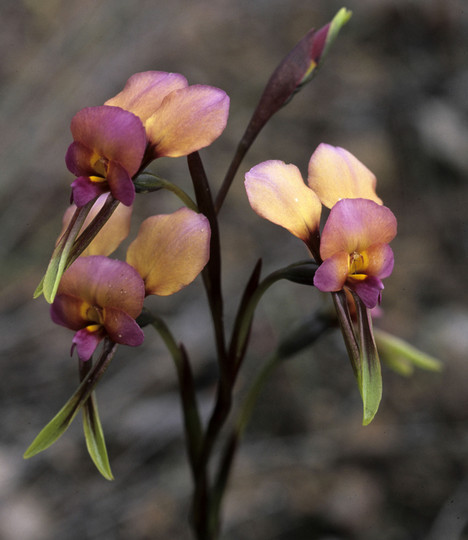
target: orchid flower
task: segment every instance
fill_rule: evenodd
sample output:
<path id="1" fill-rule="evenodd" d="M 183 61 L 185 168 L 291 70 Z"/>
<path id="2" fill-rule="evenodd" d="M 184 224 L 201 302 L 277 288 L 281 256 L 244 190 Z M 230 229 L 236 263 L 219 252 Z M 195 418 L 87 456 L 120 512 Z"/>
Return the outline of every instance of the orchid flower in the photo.
<path id="1" fill-rule="evenodd" d="M 171 214 L 154 216 L 143 221 L 138 235 L 127 250 L 127 262 L 112 260 L 102 255 L 80 256 L 64 273 L 51 309 L 52 321 L 76 331 L 73 341 L 72 352 L 76 346 L 80 360 L 85 361 L 89 359 L 101 340 L 107 336 L 114 342 L 134 346 L 140 345 L 143 340 L 143 334 L 135 319 L 141 312 L 145 295 L 158 295 L 163 296 L 173 294 L 193 281 L 209 260 L 210 226 L 206 217 L 185 207 Z M 116 247 L 114 239 L 108 237 L 117 229 L 115 217 L 106 224 L 110 229 L 103 228 L 89 247 L 90 253 L 99 253 Z M 109 241 L 107 249 L 104 242 L 107 237 Z M 118 220 L 121 230 L 122 220 L 121 216 Z"/>
<path id="2" fill-rule="evenodd" d="M 84 108 L 74 116 L 71 123 L 71 131 L 75 141 L 69 146 L 66 156 L 66 164 L 68 169 L 78 177 L 72 184 L 72 201 L 79 207 L 83 207 L 99 195 L 110 191 L 115 198 L 127 206 L 132 205 L 135 195 L 135 190 L 132 178 L 140 168 L 146 147 L 146 139 L 145 130 L 140 119 L 135 115 L 118 107 L 105 106 Z"/>
<path id="3" fill-rule="evenodd" d="M 192 282 L 202 270 L 209 259 L 210 240 L 211 232 L 209 223 L 206 217 L 187 208 L 182 208 L 172 214 L 152 216 L 143 222 L 136 238 L 129 247 L 127 253 L 127 262 L 136 269 L 144 281 L 146 295 L 154 295 L 165 296 L 173 294 Z"/>
<path id="4" fill-rule="evenodd" d="M 253 167 L 246 175 L 245 186 L 250 204 L 259 215 L 287 229 L 306 244 L 319 266 L 314 274 L 313 283 L 321 291 L 332 292 L 338 319 L 361 394 L 363 402 L 363 423 L 368 424 L 377 412 L 382 393 L 380 365 L 372 329 L 371 310 L 379 303 L 383 286 L 382 279 L 390 275 L 393 268 L 393 253 L 388 244 L 395 236 L 397 228 L 396 218 L 375 193 L 376 178 L 357 158 L 342 148 L 322 144 L 317 147 L 309 162 L 307 186 L 296 166 L 279 161 L 268 161 Z M 349 290 L 355 294 L 356 321 L 352 320 L 344 291 Z M 320 239 L 319 230 L 321 203 L 331 209 Z"/>
<path id="5" fill-rule="evenodd" d="M 177 157 L 187 155 L 211 144 L 223 131 L 227 122 L 229 107 L 229 98 L 225 92 L 215 87 L 200 85 L 189 86 L 185 77 L 179 74 L 156 71 L 149 71 L 135 74 L 129 79 L 121 92 L 107 101 L 105 105 L 119 107 L 133 113 L 139 117 L 145 128 L 148 145 L 145 158 L 145 164 L 158 157 Z"/>
<path id="6" fill-rule="evenodd" d="M 138 346 L 143 342 L 144 334 L 134 319 L 141 313 L 144 297 L 144 283 L 136 270 L 123 261 L 113 260 L 103 256 L 91 256 L 87 257 L 79 257 L 63 274 L 55 299 L 51 307 L 51 317 L 54 322 L 75 331 L 71 353 L 76 348 L 80 360 L 85 361 L 89 360 L 102 339 L 107 336 L 114 342 L 131 346 Z"/>
<path id="7" fill-rule="evenodd" d="M 355 291 L 367 307 L 372 308 L 378 303 L 383 285 L 381 280 L 391 274 L 393 267 L 393 253 L 388 244 L 396 234 L 396 219 L 390 210 L 382 205 L 382 201 L 375 193 L 376 179 L 372 172 L 347 150 L 322 143 L 317 148 L 309 161 L 307 186 L 304 182 L 297 166 L 279 161 L 266 161 L 252 168 L 246 175 L 245 186 L 250 204 L 259 215 L 287 229 L 306 244 L 317 261 L 323 263 L 316 272 L 314 283 L 318 289 L 329 292 L 341 290 L 345 285 Z M 331 211 L 319 242 L 319 227 L 321 211 L 321 203 L 328 207 Z"/>

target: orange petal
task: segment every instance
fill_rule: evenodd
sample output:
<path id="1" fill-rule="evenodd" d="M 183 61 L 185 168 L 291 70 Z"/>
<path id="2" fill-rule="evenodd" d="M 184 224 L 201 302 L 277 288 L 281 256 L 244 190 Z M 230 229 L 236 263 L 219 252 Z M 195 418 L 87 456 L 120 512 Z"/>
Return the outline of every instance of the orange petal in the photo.
<path id="1" fill-rule="evenodd" d="M 120 244 L 129 234 L 132 211 L 132 207 L 128 207 L 120 203 L 109 219 L 90 244 L 83 252 L 80 256 L 103 255 L 107 256 L 114 252 Z M 81 229 L 80 234 L 87 227 L 97 214 L 104 204 L 108 196 L 108 192 L 99 197 L 91 209 Z M 66 229 L 76 209 L 76 205 L 71 205 L 65 212 L 63 218 L 63 227 L 60 237 Z"/>
<path id="2" fill-rule="evenodd" d="M 193 281 L 205 266 L 209 259 L 210 229 L 208 218 L 185 207 L 169 215 L 159 215 L 148 218 L 142 223 L 137 237 L 128 248 L 127 255 L 127 262 L 135 268 L 143 278 L 147 295 L 152 294 L 163 296 L 175 293 Z"/>
<path id="3" fill-rule="evenodd" d="M 283 227 L 306 243 L 318 230 L 321 212 L 321 204 L 315 193 L 305 185 L 299 170 L 295 165 L 276 160 L 272 160 L 261 163 L 250 170 L 245 176 L 245 185 L 250 204 L 255 212 L 262 217 L 274 223 Z"/>
<path id="4" fill-rule="evenodd" d="M 347 150 L 322 143 L 317 148 L 311 157 L 308 169 L 308 184 L 317 194 L 322 203 L 330 209 L 341 199 L 350 198 L 348 199 L 359 198 L 369 199 L 381 205 L 382 201 L 375 193 L 376 181 L 375 175 Z"/>
<path id="5" fill-rule="evenodd" d="M 105 103 L 106 105 L 117 106 L 134 113 L 139 116 L 143 123 L 158 109 L 166 95 L 175 90 L 183 88 L 188 85 L 187 80 L 180 74 L 155 71 L 149 71 L 135 74 L 129 78 L 123 90 Z"/>
<path id="6" fill-rule="evenodd" d="M 212 143 L 223 131 L 227 122 L 229 107 L 229 98 L 225 92 L 214 87 L 199 85 L 194 85 L 173 92 L 166 96 L 156 113 L 147 120 L 145 125 L 148 138 L 153 149 L 152 157 L 178 157 L 186 155 L 205 147 Z"/>

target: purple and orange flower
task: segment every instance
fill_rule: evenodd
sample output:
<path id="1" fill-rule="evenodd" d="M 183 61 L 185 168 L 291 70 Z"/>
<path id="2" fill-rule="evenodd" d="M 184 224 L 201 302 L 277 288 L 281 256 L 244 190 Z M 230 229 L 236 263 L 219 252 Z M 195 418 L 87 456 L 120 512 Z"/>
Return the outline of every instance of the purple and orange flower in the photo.
<path id="1" fill-rule="evenodd" d="M 86 257 L 79 257 L 63 274 L 55 299 L 51 307 L 51 317 L 54 322 L 75 331 L 72 348 L 72 353 L 75 348 L 81 361 L 89 360 L 100 342 L 106 336 L 116 343 L 132 346 L 139 346 L 144 341 L 144 334 L 134 319 L 141 313 L 145 292 L 144 283 L 138 272 L 127 263 L 98 255 Z"/>
<path id="2" fill-rule="evenodd" d="M 374 308 L 379 301 L 383 287 L 382 279 L 390 275 L 393 268 L 393 253 L 388 244 L 395 236 L 397 228 L 396 218 L 375 193 L 376 179 L 372 172 L 350 153 L 342 148 L 320 144 L 311 157 L 308 169 L 308 186 L 304 182 L 297 166 L 279 161 L 266 161 L 252 168 L 246 175 L 245 186 L 250 204 L 259 215 L 285 228 L 304 242 L 321 265 L 316 272 L 314 283 L 319 290 L 330 292 L 339 291 L 345 286 L 353 290 L 368 308 Z M 321 203 L 331 210 L 320 239 L 319 228 L 321 212 Z"/>
<path id="3" fill-rule="evenodd" d="M 76 348 L 79 357 L 83 362 L 90 358 L 101 340 L 106 337 L 117 343 L 138 347 L 142 343 L 144 336 L 135 319 L 141 313 L 145 296 L 150 295 L 164 296 L 173 294 L 192 282 L 203 269 L 209 259 L 209 253 L 211 232 L 208 218 L 185 207 L 171 214 L 153 216 L 144 221 L 136 238 L 128 248 L 126 262 L 111 259 L 101 254 L 110 254 L 118 245 L 117 238 L 112 238 L 113 231 L 122 238 L 127 233 L 128 210 L 112 217 L 89 246 L 88 252 L 95 255 L 79 257 L 64 273 L 51 308 L 52 321 L 76 332 L 73 341 L 72 352 Z M 100 200 L 92 211 L 97 212 Z"/>
<path id="4" fill-rule="evenodd" d="M 132 178 L 153 160 L 162 156 L 175 157 L 187 155 L 211 144 L 223 131 L 226 125 L 229 111 L 229 98 L 224 91 L 210 86 L 200 85 L 189 86 L 185 77 L 179 74 L 152 71 L 134 74 L 121 92 L 101 106 L 82 109 L 72 118 L 71 129 L 74 141 L 68 149 L 66 157 L 67 168 L 78 178 L 72 183 L 72 201 L 80 208 L 99 195 L 110 192 L 115 198 L 128 207 L 133 203 L 135 192 Z"/>
<path id="5" fill-rule="evenodd" d="M 135 190 L 132 178 L 140 168 L 146 147 L 146 137 L 145 130 L 141 121 L 136 115 L 117 107 L 103 106 L 84 108 L 73 117 L 70 128 L 75 141 L 69 146 L 66 156 L 66 163 L 69 170 L 78 177 L 72 184 L 72 201 L 78 207 L 82 207 L 101 194 L 111 192 L 114 197 L 127 206 L 132 205 L 135 195 Z"/>

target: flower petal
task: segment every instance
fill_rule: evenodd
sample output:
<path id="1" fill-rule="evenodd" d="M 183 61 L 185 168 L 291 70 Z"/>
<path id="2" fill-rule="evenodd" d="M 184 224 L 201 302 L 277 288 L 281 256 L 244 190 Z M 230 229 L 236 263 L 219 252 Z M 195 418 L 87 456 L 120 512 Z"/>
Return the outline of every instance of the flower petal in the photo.
<path id="1" fill-rule="evenodd" d="M 348 276 L 348 265 L 349 255 L 345 252 L 340 252 L 325 260 L 324 261 L 315 272 L 314 280 L 314 284 L 316 288 L 323 292 L 332 292 L 342 290 Z"/>
<path id="2" fill-rule="evenodd" d="M 366 252 L 368 258 L 368 262 L 366 270 L 366 274 L 370 276 L 377 276 L 380 280 L 390 276 L 393 270 L 394 262 L 394 256 L 391 247 L 387 244 L 373 244 Z"/>
<path id="3" fill-rule="evenodd" d="M 158 109 L 163 99 L 169 94 L 174 91 L 188 86 L 187 80 L 181 74 L 156 71 L 148 71 L 146 72 L 136 73 L 129 78 L 123 90 L 118 94 L 112 98 L 106 101 L 105 105 L 116 106 L 136 114 L 140 118 L 144 124 L 149 117 Z"/>
<path id="4" fill-rule="evenodd" d="M 374 308 L 380 302 L 381 292 L 384 288 L 382 281 L 378 278 L 374 276 L 368 276 L 363 280 L 353 280 L 352 278 L 348 279 L 347 284 L 348 287 L 355 291 L 366 307 L 370 309 Z"/>
<path id="5" fill-rule="evenodd" d="M 146 120 L 146 129 L 149 140 L 153 148 L 152 157 L 177 157 L 187 155 L 211 144 L 224 130 L 227 122 L 229 107 L 229 98 L 224 91 L 210 86 L 195 85 L 174 91 L 165 97 L 156 113 Z"/>
<path id="6" fill-rule="evenodd" d="M 375 194 L 376 180 L 375 175 L 347 150 L 322 143 L 317 148 L 311 157 L 308 169 L 308 184 L 317 194 L 322 203 L 330 209 L 341 199 L 350 198 L 362 198 L 371 200 L 382 205 L 382 200 Z"/>
<path id="7" fill-rule="evenodd" d="M 100 341 L 103 339 L 104 335 L 102 332 L 97 331 L 89 331 L 86 327 L 76 332 L 76 333 L 72 341 L 71 355 L 76 347 L 78 356 L 81 361 L 88 361 L 91 357 L 96 349 Z"/>
<path id="8" fill-rule="evenodd" d="M 132 211 L 132 207 L 119 204 L 109 219 L 89 245 L 80 256 L 101 255 L 109 255 L 116 250 L 121 243 L 129 235 Z M 97 200 L 91 209 L 83 225 L 77 238 L 90 223 L 98 213 L 104 204 L 107 198 L 108 194 L 103 194 Z M 71 205 L 65 212 L 63 218 L 63 227 L 60 236 L 63 234 L 76 210 L 76 205 Z"/>
<path id="9" fill-rule="evenodd" d="M 387 208 L 367 199 L 343 199 L 335 204 L 331 210 L 321 236 L 320 253 L 324 260 L 336 253 L 343 251 L 351 255 L 354 251 L 362 252 L 374 244 L 388 243 L 395 237 L 397 230 L 397 224 L 396 219 L 392 212 Z"/>
<path id="10" fill-rule="evenodd" d="M 95 155 L 94 151 L 90 148 L 84 145 L 83 143 L 74 141 L 68 148 L 65 159 L 66 165 L 70 172 L 71 172 L 76 176 L 91 176 L 95 174 L 95 170 L 93 164 L 93 159 Z"/>
<path id="11" fill-rule="evenodd" d="M 84 303 L 82 299 L 65 294 L 60 294 L 55 297 L 54 301 L 51 305 L 50 310 L 51 319 L 55 323 L 73 330 L 77 330 L 81 329 L 89 323 L 83 316 L 84 312 L 86 311 Z"/>
<path id="12" fill-rule="evenodd" d="M 91 181 L 90 177 L 84 176 L 80 176 L 71 184 L 72 190 L 72 201 L 78 208 L 82 208 L 89 202 L 101 195 L 109 191 L 108 185 L 106 181 L 96 182 Z"/>
<path id="13" fill-rule="evenodd" d="M 155 294 L 163 296 L 173 294 L 193 281 L 209 260 L 210 228 L 209 223 L 206 217 L 186 208 L 183 208 L 171 214 L 154 216 L 147 219 L 142 223 L 137 237 L 128 248 L 127 255 L 127 262 L 137 269 L 145 282 L 146 294 Z"/>
<path id="14" fill-rule="evenodd" d="M 75 142 L 80 143 L 89 149 L 94 150 L 96 154 L 95 158 L 96 162 L 93 166 L 94 171 L 99 164 L 100 158 L 116 161 L 132 176 L 138 171 L 146 146 L 146 134 L 141 120 L 133 114 L 118 107 L 104 106 L 84 108 L 73 117 L 71 124 L 71 131 Z M 72 163 L 76 158 L 76 150 L 72 150 L 67 162 L 67 165 L 71 171 L 74 167 L 80 167 L 80 163 Z"/>
<path id="15" fill-rule="evenodd" d="M 134 319 L 122 310 L 111 308 L 106 308 L 104 314 L 104 325 L 107 333 L 111 340 L 117 343 L 132 346 L 137 346 L 141 345 L 144 339 L 144 333 Z"/>
<path id="16" fill-rule="evenodd" d="M 141 278 L 134 268 L 122 261 L 110 259 L 102 256 L 92 256 L 88 257 L 79 257 L 65 272 L 60 283 L 57 295 L 65 295 L 81 299 L 91 306 L 97 306 L 103 308 L 117 308 L 127 313 L 135 319 L 141 312 L 144 298 L 144 285 Z"/>
<path id="17" fill-rule="evenodd" d="M 275 160 L 271 160 L 259 164 L 251 169 L 245 176 L 245 186 L 250 205 L 257 214 L 270 221 L 285 228 L 294 235 L 307 243 L 310 238 L 315 234 L 319 226 L 321 210 L 321 204 L 315 193 L 306 186 L 298 168 L 294 165 Z"/>
<path id="18" fill-rule="evenodd" d="M 107 175 L 107 179 L 110 190 L 115 199 L 119 200 L 121 202 L 126 206 L 132 206 L 135 196 L 135 188 L 131 178 L 126 169 L 121 166 L 118 162 L 110 160 Z"/>

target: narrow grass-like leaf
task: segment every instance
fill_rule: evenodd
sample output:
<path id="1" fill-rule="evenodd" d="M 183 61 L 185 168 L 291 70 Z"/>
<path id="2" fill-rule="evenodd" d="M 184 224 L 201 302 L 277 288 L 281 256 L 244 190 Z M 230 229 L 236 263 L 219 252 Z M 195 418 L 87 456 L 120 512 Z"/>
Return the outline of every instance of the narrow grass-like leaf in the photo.
<path id="1" fill-rule="evenodd" d="M 355 301 L 357 314 L 360 357 L 360 373 L 358 373 L 358 382 L 363 403 L 363 425 L 367 425 L 371 422 L 378 410 L 382 395 L 382 381 L 380 363 L 377 349 L 373 335 L 372 323 L 369 311 L 363 304 L 359 298 L 355 294 Z"/>
<path id="2" fill-rule="evenodd" d="M 77 236 L 94 202 L 92 201 L 85 206 L 76 210 L 72 218 L 68 227 L 59 240 L 52 254 L 52 256 L 45 274 L 34 294 L 35 299 L 43 293 L 47 302 L 52 303 L 54 299 L 62 276 L 67 264 L 70 251 Z"/>
<path id="3" fill-rule="evenodd" d="M 421 351 L 402 339 L 381 330 L 375 328 L 374 334 L 378 349 L 386 363 L 390 363 L 392 367 L 398 370 L 399 366 L 404 365 L 403 369 L 399 370 L 403 374 L 407 375 L 411 374 L 413 370 L 413 366 L 426 370 L 433 371 L 441 371 L 443 367 L 442 363 L 437 359 Z"/>
<path id="4" fill-rule="evenodd" d="M 108 457 L 103 431 L 99 416 L 95 395 L 94 391 L 88 399 L 82 408 L 83 426 L 88 452 L 96 467 L 104 478 L 108 480 L 113 480 L 114 478 L 112 474 Z"/>
<path id="5" fill-rule="evenodd" d="M 26 459 L 31 457 L 50 447 L 68 428 L 75 417 L 80 408 L 83 403 L 83 393 L 84 383 L 82 383 L 78 389 L 57 414 L 40 432 L 36 437 L 23 456 Z"/>
<path id="6" fill-rule="evenodd" d="M 63 435 L 70 425 L 78 412 L 90 395 L 99 380 L 107 368 L 116 350 L 116 344 L 106 340 L 101 356 L 96 364 L 90 371 L 88 375 L 82 382 L 73 395 L 56 415 L 40 432 L 26 451 L 23 457 L 26 459 L 35 455 L 48 448 Z"/>

